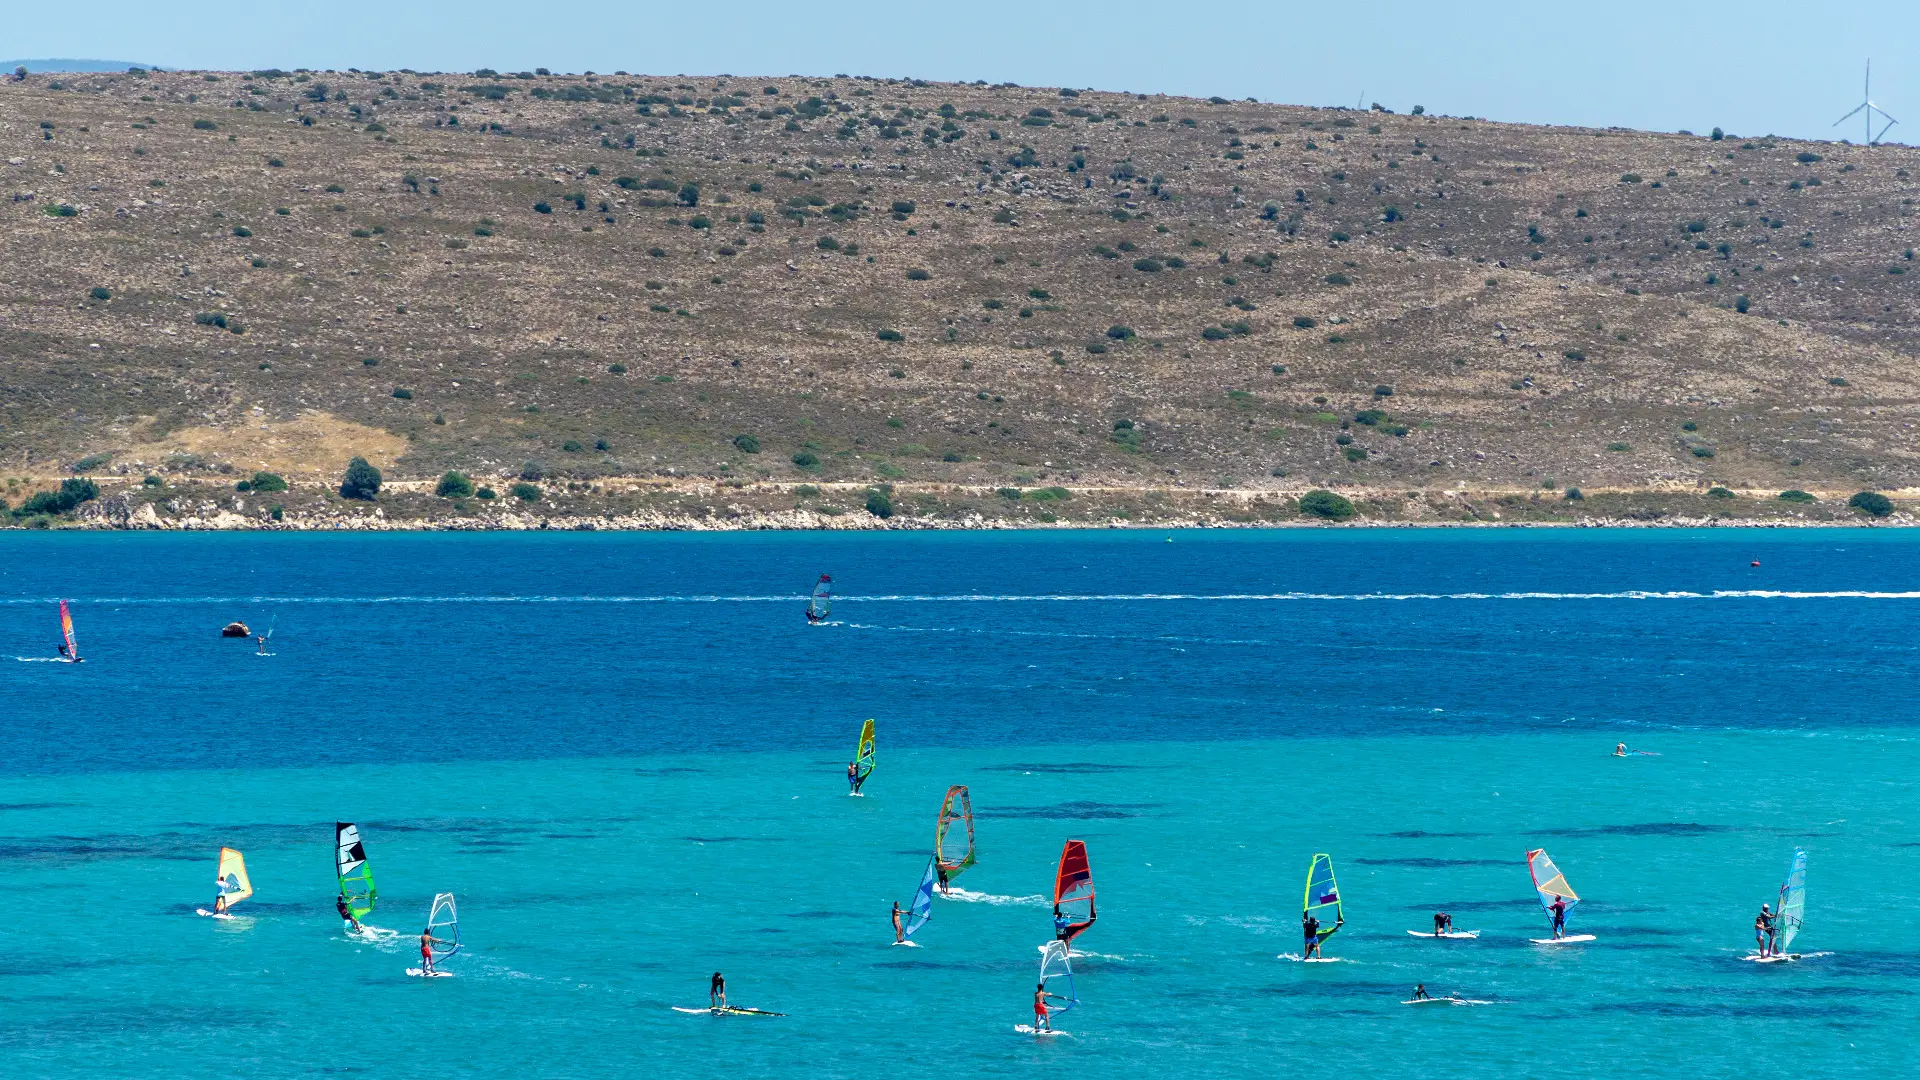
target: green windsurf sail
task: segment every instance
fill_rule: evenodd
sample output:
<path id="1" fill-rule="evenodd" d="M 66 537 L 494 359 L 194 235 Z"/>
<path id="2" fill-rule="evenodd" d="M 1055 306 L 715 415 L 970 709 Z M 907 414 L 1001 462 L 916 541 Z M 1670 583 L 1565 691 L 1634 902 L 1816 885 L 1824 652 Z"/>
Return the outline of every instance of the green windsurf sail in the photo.
<path id="1" fill-rule="evenodd" d="M 362 841 L 356 825 L 352 823 L 336 822 L 336 865 L 339 889 L 355 919 L 364 918 L 374 910 L 377 893 Z"/>
<path id="2" fill-rule="evenodd" d="M 1329 854 L 1315 854 L 1312 859 L 1303 899 L 1304 914 L 1311 915 L 1319 921 L 1317 940 L 1323 942 L 1337 930 L 1343 920 L 1342 903 Z"/>

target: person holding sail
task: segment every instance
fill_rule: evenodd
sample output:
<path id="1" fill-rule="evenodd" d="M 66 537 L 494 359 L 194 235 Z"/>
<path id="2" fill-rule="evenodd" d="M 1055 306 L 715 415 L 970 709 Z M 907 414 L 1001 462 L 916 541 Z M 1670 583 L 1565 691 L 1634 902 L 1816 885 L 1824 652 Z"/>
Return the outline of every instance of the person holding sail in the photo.
<path id="1" fill-rule="evenodd" d="M 1308 911 L 1303 911 L 1302 925 L 1304 941 L 1303 960 L 1313 958 L 1320 954 L 1321 937 L 1320 932 L 1320 922 Z M 1336 930 L 1340 923 L 1336 922 Z"/>
<path id="2" fill-rule="evenodd" d="M 892 906 L 891 919 L 896 935 L 896 944 L 902 944 L 905 939 L 902 918 L 902 910 L 896 899 Z"/>
<path id="3" fill-rule="evenodd" d="M 1773 955 L 1776 930 L 1775 925 L 1775 917 L 1767 903 L 1763 903 L 1760 913 L 1756 916 L 1754 924 L 1756 939 L 1756 948 L 1761 956 Z"/>
<path id="4" fill-rule="evenodd" d="M 364 929 L 353 912 L 344 891 L 338 897 L 336 903 L 337 912 L 343 920 L 350 924 L 351 931 L 357 933 Z"/>
<path id="5" fill-rule="evenodd" d="M 1549 906 L 1548 910 L 1552 917 L 1551 930 L 1551 936 L 1556 939 L 1564 936 L 1566 912 L 1568 908 L 1566 898 L 1554 893 L 1554 903 Z"/>
<path id="6" fill-rule="evenodd" d="M 1060 996 L 1048 993 L 1045 989 L 1045 984 L 1043 979 L 1036 987 L 1033 1000 L 1035 1018 L 1033 1027 L 1036 1031 L 1051 1031 L 1049 1007 L 1046 1000 L 1050 997 L 1056 998 Z"/>
<path id="7" fill-rule="evenodd" d="M 432 947 L 437 944 L 444 945 L 449 943 L 433 936 L 430 926 L 424 929 L 420 937 L 420 948 L 423 974 L 430 975 L 434 973 Z"/>

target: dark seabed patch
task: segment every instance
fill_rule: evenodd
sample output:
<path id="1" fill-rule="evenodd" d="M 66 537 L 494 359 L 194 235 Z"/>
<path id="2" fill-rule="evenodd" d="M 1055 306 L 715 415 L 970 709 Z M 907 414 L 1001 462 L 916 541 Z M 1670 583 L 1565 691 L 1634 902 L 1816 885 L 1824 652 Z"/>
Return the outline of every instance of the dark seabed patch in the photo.
<path id="1" fill-rule="evenodd" d="M 707 771 L 699 768 L 673 766 L 674 767 L 642 768 L 631 770 L 634 775 L 658 777 L 662 776 L 703 773 Z"/>
<path id="2" fill-rule="evenodd" d="M 1432 832 L 1421 830 L 1411 830 L 1374 834 L 1379 837 L 1398 839 L 1453 839 L 1480 838 L 1489 834 L 1469 832 Z"/>
<path id="3" fill-rule="evenodd" d="M 112 966 L 124 962 L 119 960 L 98 958 L 92 959 L 68 959 L 55 957 L 35 958 L 16 956 L 0 957 L 0 977 L 17 976 L 40 976 Z"/>
<path id="4" fill-rule="evenodd" d="M 1400 996 L 1409 992 L 1410 984 L 1403 983 L 1347 982 L 1327 982 L 1314 981 L 1255 987 L 1257 993 L 1288 997 L 1335 998 L 1375 998 L 1396 1001 L 1403 1000 Z"/>
<path id="5" fill-rule="evenodd" d="M 699 844 L 752 841 L 760 838 L 741 836 L 718 836 L 714 837 L 684 836 L 683 840 Z"/>
<path id="6" fill-rule="evenodd" d="M 1828 956 L 1809 957 L 1790 965 L 1772 965 L 1778 967 L 1817 969 L 1824 974 L 1848 977 L 1869 977 L 1888 976 L 1911 977 L 1920 975 L 1920 954 L 1869 951 L 1836 953 Z"/>
<path id="7" fill-rule="evenodd" d="M 1023 819 L 1099 820 L 1133 818 L 1143 816 L 1138 811 L 1158 808 L 1161 804 L 1114 804 L 1084 801 L 1072 801 L 1049 806 L 1031 807 L 996 807 L 989 811 L 975 810 L 974 818 Z"/>
<path id="8" fill-rule="evenodd" d="M 1120 765 L 1080 762 L 1059 763 L 1016 763 L 982 767 L 980 771 L 1072 775 L 1089 775 L 1142 770 L 1154 767 L 1130 765 Z"/>
<path id="9" fill-rule="evenodd" d="M 1601 1003 L 1592 1006 L 1592 1011 L 1626 1013 L 1631 1015 L 1697 1019 L 1756 1018 L 1755 1006 L 1752 1002 L 1730 1003 L 1690 1001 L 1652 1001 Z M 1836 1016 L 1860 1016 L 1864 1011 L 1855 1006 L 1834 1004 L 1822 1007 L 1822 1016 L 1829 1019 Z"/>
<path id="10" fill-rule="evenodd" d="M 1412 857 L 1379 859 L 1359 858 L 1350 861 L 1360 865 L 1393 866 L 1416 868 L 1443 868 L 1473 866 L 1514 866 L 1515 860 L 1508 859 L 1448 859 Z"/>
<path id="11" fill-rule="evenodd" d="M 1579 828 L 1569 828 L 1542 830 L 1541 835 L 1564 837 L 1620 836 L 1697 836 L 1736 831 L 1732 827 L 1688 822 L 1654 822 Z"/>
<path id="12" fill-rule="evenodd" d="M 0 803 L 0 812 L 9 811 L 27 811 L 71 807 L 79 804 L 47 802 L 39 803 Z"/>
<path id="13" fill-rule="evenodd" d="M 846 911 L 806 911 L 800 912 L 785 913 L 783 917 L 793 919 L 818 919 L 843 918 L 864 919 L 868 916 Z"/>
<path id="14" fill-rule="evenodd" d="M 1427 905 L 1408 905 L 1401 910 L 1424 912 L 1441 911 L 1463 911 L 1508 910 L 1539 907 L 1538 902 L 1530 899 L 1501 899 L 1503 900 L 1459 901 Z"/>
<path id="15" fill-rule="evenodd" d="M 542 835 L 548 839 L 597 839 L 596 834 L 588 833 L 546 833 Z"/>

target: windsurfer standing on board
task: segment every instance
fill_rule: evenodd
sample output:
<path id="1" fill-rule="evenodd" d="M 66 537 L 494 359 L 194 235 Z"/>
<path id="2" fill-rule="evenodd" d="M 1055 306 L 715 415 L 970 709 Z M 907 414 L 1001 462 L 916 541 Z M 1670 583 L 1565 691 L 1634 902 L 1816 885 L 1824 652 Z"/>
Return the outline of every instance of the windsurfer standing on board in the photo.
<path id="1" fill-rule="evenodd" d="M 1568 906 L 1565 898 L 1554 893 L 1554 903 L 1547 909 L 1552 917 L 1551 933 L 1552 937 L 1557 939 L 1563 936 L 1565 925 L 1565 919 Z"/>
<path id="2" fill-rule="evenodd" d="M 1035 1017 L 1034 1027 L 1036 1031 L 1051 1031 L 1049 1008 L 1046 1002 L 1046 998 L 1056 996 L 1046 993 L 1044 981 L 1037 985 L 1033 1001 Z"/>
<path id="3" fill-rule="evenodd" d="M 350 924 L 353 932 L 360 932 L 363 928 L 351 909 L 346 896 L 343 892 L 338 896 L 336 904 L 337 910 L 341 918 Z"/>
<path id="4" fill-rule="evenodd" d="M 227 913 L 227 904 L 224 892 L 216 896 L 213 912 L 216 916 Z"/>
<path id="5" fill-rule="evenodd" d="M 710 1007 L 720 1009 L 726 1009 L 726 996 L 725 981 L 722 973 L 716 971 L 712 976 L 710 982 Z"/>
<path id="6" fill-rule="evenodd" d="M 423 974 L 430 975 L 434 973 L 432 945 L 448 943 L 436 938 L 431 933 L 431 927 L 424 928 L 420 938 L 420 948 Z"/>
<path id="7" fill-rule="evenodd" d="M 1319 953 L 1320 943 L 1319 931 L 1320 923 L 1310 912 L 1303 912 L 1302 926 L 1304 939 L 1303 959 L 1313 958 Z"/>
<path id="8" fill-rule="evenodd" d="M 895 900 L 892 906 L 891 919 L 896 935 L 896 945 L 904 942 L 904 931 L 902 921 L 902 912 L 899 903 Z"/>
<path id="9" fill-rule="evenodd" d="M 950 896 L 950 887 L 945 866 L 936 862 L 936 867 L 937 883 L 943 896 Z"/>
<path id="10" fill-rule="evenodd" d="M 1773 942 L 1775 935 L 1775 920 L 1768 903 L 1763 903 L 1760 913 L 1756 916 L 1754 925 L 1756 940 L 1756 948 L 1761 956 L 1773 955 Z"/>

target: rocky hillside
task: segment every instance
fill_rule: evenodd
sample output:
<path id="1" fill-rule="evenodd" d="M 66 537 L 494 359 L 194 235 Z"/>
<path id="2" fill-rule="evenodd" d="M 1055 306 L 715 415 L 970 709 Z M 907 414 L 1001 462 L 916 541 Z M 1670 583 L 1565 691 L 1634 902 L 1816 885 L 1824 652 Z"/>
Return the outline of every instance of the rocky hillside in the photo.
<path id="1" fill-rule="evenodd" d="M 926 513 L 1009 513 L 1001 488 L 1085 490 L 1082 515 L 1189 488 L 1288 498 L 1315 486 L 1436 506 L 1497 493 L 1617 495 L 1620 513 L 1721 484 L 1743 501 L 1791 488 L 1826 496 L 1920 485 L 1915 444 L 1915 151 L 1746 136 L 1526 127 L 1459 118 L 1056 89 L 863 79 L 275 72 L 32 75 L 0 84 L 6 251 L 0 270 L 0 471 L 13 501 L 79 470 L 112 488 L 153 475 L 149 490 L 220 485 L 265 469 L 324 499 L 350 456 L 366 456 L 392 480 L 428 481 L 453 468 L 501 489 L 525 475 L 551 510 L 557 493 L 656 492 L 695 516 L 722 506 L 716 482 L 785 508 L 810 506 L 795 485 L 926 491 Z"/>

